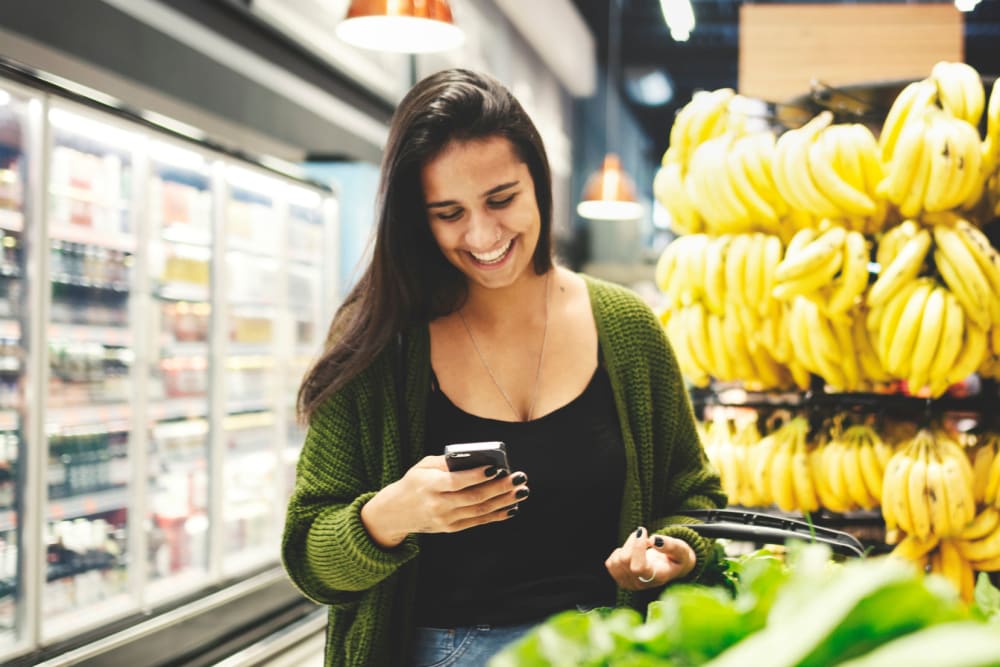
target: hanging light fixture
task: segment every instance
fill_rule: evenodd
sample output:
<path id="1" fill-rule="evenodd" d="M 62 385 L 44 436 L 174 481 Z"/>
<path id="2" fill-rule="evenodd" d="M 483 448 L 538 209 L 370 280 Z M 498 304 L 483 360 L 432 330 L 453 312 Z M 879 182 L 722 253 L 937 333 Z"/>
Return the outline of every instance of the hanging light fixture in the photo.
<path id="1" fill-rule="evenodd" d="M 352 0 L 345 17 L 336 27 L 336 34 L 341 40 L 358 47 L 374 50 L 402 53 L 425 53 L 448 50 L 460 46 L 464 40 L 464 33 L 454 22 L 448 0 Z"/>
<path id="2" fill-rule="evenodd" d="M 619 158 L 615 153 L 607 152 L 601 168 L 588 179 L 584 188 L 582 201 L 577 205 L 577 213 L 584 218 L 596 220 L 635 220 L 643 216 L 643 206 L 638 202 L 634 183 L 622 166 Z M 609 0 L 609 45 L 605 97 L 606 141 L 609 146 L 617 143 L 617 119 L 615 114 L 616 108 L 611 95 L 618 90 L 614 83 L 617 72 L 620 47 L 620 14 L 618 10 L 618 0 Z"/>

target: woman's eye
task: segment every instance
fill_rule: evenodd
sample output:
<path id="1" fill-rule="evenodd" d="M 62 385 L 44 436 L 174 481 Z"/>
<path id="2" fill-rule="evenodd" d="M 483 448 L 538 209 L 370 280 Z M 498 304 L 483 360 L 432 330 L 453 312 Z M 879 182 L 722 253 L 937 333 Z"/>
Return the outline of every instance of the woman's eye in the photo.
<path id="1" fill-rule="evenodd" d="M 462 209 L 456 209 L 456 210 L 438 214 L 438 218 L 444 221 L 454 221 L 460 218 L 462 214 Z"/>
<path id="2" fill-rule="evenodd" d="M 515 197 L 515 194 L 512 194 L 507 197 L 503 199 L 497 200 L 488 200 L 488 205 L 492 208 L 501 208 L 505 207 L 511 203 Z"/>

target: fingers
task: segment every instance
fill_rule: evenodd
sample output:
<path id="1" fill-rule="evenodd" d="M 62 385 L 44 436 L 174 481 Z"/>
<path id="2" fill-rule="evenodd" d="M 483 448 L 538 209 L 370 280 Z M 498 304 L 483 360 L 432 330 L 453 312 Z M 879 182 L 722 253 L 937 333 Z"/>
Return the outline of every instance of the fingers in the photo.
<path id="1" fill-rule="evenodd" d="M 653 539 L 652 550 L 663 555 L 667 559 L 670 573 L 669 580 L 685 576 L 692 571 L 696 563 L 696 555 L 690 545 L 685 541 L 665 536 L 658 535 Z"/>
<path id="2" fill-rule="evenodd" d="M 649 545 L 649 540 L 644 528 L 640 527 L 637 531 L 630 536 L 632 543 L 630 548 L 625 547 L 629 554 L 629 568 L 631 572 L 645 579 L 649 579 L 653 574 L 647 564 L 646 552 Z"/>
<path id="3" fill-rule="evenodd" d="M 640 527 L 636 532 L 631 534 L 622 546 L 614 550 L 605 563 L 606 568 L 619 587 L 628 590 L 639 590 L 661 586 L 674 579 L 685 576 L 694 568 L 696 557 L 692 548 L 685 541 L 661 535 L 649 536 L 644 528 Z"/>

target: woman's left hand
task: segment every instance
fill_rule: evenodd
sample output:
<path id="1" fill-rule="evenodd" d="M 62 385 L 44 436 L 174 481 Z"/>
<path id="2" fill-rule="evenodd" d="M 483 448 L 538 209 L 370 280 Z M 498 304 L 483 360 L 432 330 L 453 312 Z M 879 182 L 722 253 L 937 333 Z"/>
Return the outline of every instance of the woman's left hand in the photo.
<path id="1" fill-rule="evenodd" d="M 661 535 L 649 536 L 645 528 L 640 527 L 636 532 L 632 533 L 622 546 L 614 550 L 605 563 L 606 568 L 619 587 L 626 590 L 642 590 L 662 586 L 672 580 L 685 576 L 692 571 L 696 562 L 696 556 L 690 545 L 682 540 Z"/>

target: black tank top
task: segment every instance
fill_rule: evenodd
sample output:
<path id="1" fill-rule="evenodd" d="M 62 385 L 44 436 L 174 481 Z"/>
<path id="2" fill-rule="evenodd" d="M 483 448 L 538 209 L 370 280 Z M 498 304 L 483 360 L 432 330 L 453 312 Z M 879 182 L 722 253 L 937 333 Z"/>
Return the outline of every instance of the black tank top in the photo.
<path id="1" fill-rule="evenodd" d="M 611 386 L 606 371 L 599 366 L 583 393 L 558 410 L 528 422 L 508 422 L 473 416 L 460 409 L 434 384 L 428 398 L 425 453 L 439 456 L 447 443 L 499 440 L 505 441 L 512 471 L 525 471 L 531 496 L 520 503 L 520 512 L 510 519 L 449 534 L 421 534 L 421 551 L 415 612 L 416 625 L 428 627 L 453 627 L 483 624 L 502 625 L 532 622 L 577 606 L 609 606 L 615 603 L 615 585 L 603 563 L 618 545 L 618 531 L 625 476 L 624 448 Z"/>

